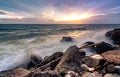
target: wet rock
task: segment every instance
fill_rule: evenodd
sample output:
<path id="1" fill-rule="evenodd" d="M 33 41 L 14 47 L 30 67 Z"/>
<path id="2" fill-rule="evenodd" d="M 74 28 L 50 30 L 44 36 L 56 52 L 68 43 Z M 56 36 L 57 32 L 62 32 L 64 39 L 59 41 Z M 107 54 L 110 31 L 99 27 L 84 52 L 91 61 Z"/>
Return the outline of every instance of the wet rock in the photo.
<path id="1" fill-rule="evenodd" d="M 111 44 L 104 42 L 102 42 L 93 46 L 88 46 L 87 48 L 83 49 L 83 50 L 87 52 L 85 53 L 89 56 L 96 54 L 100 54 L 105 52 L 109 50 L 114 50 L 114 48 Z M 83 45 L 91 45 L 95 43 L 92 42 L 87 42 Z M 87 50 L 85 50 L 85 49 L 86 49 Z"/>
<path id="2" fill-rule="evenodd" d="M 42 61 L 42 58 L 40 57 L 38 57 L 34 55 L 32 55 L 30 59 L 30 62 L 28 64 L 28 69 L 31 68 L 33 68 L 34 67 Z"/>
<path id="3" fill-rule="evenodd" d="M 101 54 L 105 60 L 107 60 L 109 62 L 116 64 L 120 64 L 120 50 L 115 50 L 111 51 L 108 51 L 104 53 Z"/>
<path id="4" fill-rule="evenodd" d="M 101 44 L 96 45 L 96 52 L 99 54 L 103 53 L 109 50 L 114 50 L 114 47 L 108 43 L 104 42 L 99 43 Z"/>
<path id="5" fill-rule="evenodd" d="M 112 40 L 113 40 L 114 43 L 120 45 L 120 29 L 118 29 L 120 28 L 109 31 L 105 34 L 105 36 Z"/>
<path id="6" fill-rule="evenodd" d="M 42 66 L 58 58 L 63 56 L 63 52 L 57 52 L 52 55 L 45 58 L 44 59 L 41 63 L 36 66 L 38 67 Z"/>
<path id="7" fill-rule="evenodd" d="M 62 37 L 61 42 L 73 42 L 73 38 L 71 37 Z"/>
<path id="8" fill-rule="evenodd" d="M 76 46 L 72 46 L 68 48 L 62 57 L 62 58 L 59 63 L 55 69 L 59 74 L 65 74 L 69 71 L 75 71 L 76 73 L 80 71 L 81 71 L 82 58 L 83 56 L 82 57 L 80 51 L 79 53 L 79 48 Z"/>
<path id="9" fill-rule="evenodd" d="M 114 73 L 115 71 L 115 66 L 112 64 L 108 64 L 110 65 L 107 65 L 106 71 L 109 73 Z"/>
<path id="10" fill-rule="evenodd" d="M 61 77 L 61 76 L 57 74 L 57 73 L 53 71 L 49 71 L 48 73 L 48 71 L 44 72 L 39 71 L 39 72 L 32 73 L 25 77 Z"/>
<path id="11" fill-rule="evenodd" d="M 29 74 L 30 72 L 30 71 L 23 68 L 16 68 L 11 70 L 5 71 L 3 74 L 2 72 L 2 76 L 0 73 L 0 77 L 23 77 Z"/>

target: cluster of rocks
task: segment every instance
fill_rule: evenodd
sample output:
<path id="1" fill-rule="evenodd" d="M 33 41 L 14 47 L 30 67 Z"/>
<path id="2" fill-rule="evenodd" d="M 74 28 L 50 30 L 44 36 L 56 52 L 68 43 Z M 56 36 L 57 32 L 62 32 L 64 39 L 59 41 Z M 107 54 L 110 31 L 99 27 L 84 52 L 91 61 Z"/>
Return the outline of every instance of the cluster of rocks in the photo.
<path id="1" fill-rule="evenodd" d="M 96 44 L 92 42 L 87 42 L 81 47 L 80 48 L 76 46 L 71 46 L 64 52 L 57 52 L 49 56 L 47 56 L 43 59 L 39 58 L 34 57 L 36 56 L 31 57 L 31 60 L 28 65 L 28 69 L 20 68 L 15 68 L 11 70 L 3 72 L 0 77 L 120 77 L 120 51 L 119 47 L 120 37 L 120 29 L 114 29 L 114 30 L 107 32 L 106 35 L 108 37 L 118 45 L 118 47 L 117 47 L 105 42 L 101 42 Z M 97 53 L 89 56 L 86 55 L 86 53 L 88 53 L 83 50 L 81 50 L 85 48 L 88 48 L 89 50 L 89 52 L 95 52 Z M 67 36 L 65 39 L 66 40 L 61 41 L 64 42 L 69 40 L 71 39 L 67 39 L 66 41 Z M 119 32 L 118 33 L 118 34 L 115 33 Z"/>

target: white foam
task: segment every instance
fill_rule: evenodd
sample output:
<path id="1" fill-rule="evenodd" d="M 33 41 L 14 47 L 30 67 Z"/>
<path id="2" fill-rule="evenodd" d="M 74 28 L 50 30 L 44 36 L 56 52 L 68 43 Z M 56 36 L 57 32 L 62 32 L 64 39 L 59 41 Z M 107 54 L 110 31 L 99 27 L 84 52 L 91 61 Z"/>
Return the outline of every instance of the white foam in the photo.
<path id="1" fill-rule="evenodd" d="M 5 44 L 0 44 L 0 55 L 3 55 L 1 56 L 0 57 L 0 71 L 2 71 L 16 67 L 29 61 L 30 60 L 30 56 L 33 55 L 44 57 L 45 56 L 50 55 L 55 52 L 60 51 L 64 52 L 69 46 L 73 45 L 77 45 L 79 48 L 84 42 L 89 41 L 97 42 L 104 41 L 109 42 L 105 37 L 104 35 L 107 30 L 104 30 L 100 31 L 73 31 L 72 33 L 68 32 L 68 34 L 64 35 L 51 35 L 44 37 L 39 37 L 28 39 L 17 40 L 13 42 L 9 43 L 10 42 L 3 43 Z M 74 42 L 70 43 L 60 43 L 60 41 L 63 36 L 72 36 L 75 40 Z"/>

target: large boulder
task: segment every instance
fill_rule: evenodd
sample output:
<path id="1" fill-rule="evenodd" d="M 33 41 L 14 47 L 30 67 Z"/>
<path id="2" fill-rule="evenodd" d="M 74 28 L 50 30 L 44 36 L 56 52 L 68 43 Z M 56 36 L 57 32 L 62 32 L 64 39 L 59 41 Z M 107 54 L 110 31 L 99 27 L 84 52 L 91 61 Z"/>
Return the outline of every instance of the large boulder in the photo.
<path id="1" fill-rule="evenodd" d="M 43 66 L 44 65 L 58 58 L 63 56 L 63 52 L 57 52 L 53 54 L 52 55 L 45 58 L 44 59 L 42 62 L 37 65 L 37 67 Z"/>
<path id="2" fill-rule="evenodd" d="M 116 44 L 119 44 L 120 46 L 120 28 L 116 29 L 109 31 L 105 34 L 105 36 L 112 40 L 114 40 L 112 41 Z"/>
<path id="3" fill-rule="evenodd" d="M 120 64 L 120 50 L 111 50 L 113 51 L 108 51 L 104 53 L 101 54 L 104 58 L 105 59 L 109 62 L 116 64 Z"/>
<path id="4" fill-rule="evenodd" d="M 68 36 L 69 37 L 62 37 L 61 42 L 73 42 L 73 38 Z"/>
<path id="5" fill-rule="evenodd" d="M 77 73 L 81 71 L 81 68 L 82 60 L 85 55 L 85 54 L 82 53 L 84 52 L 80 52 L 78 47 L 76 46 L 72 46 L 68 48 L 62 57 L 62 58 L 57 66 L 56 65 L 55 72 L 56 70 L 59 74 L 64 75 L 69 71 L 73 71 Z"/>
<path id="6" fill-rule="evenodd" d="M 96 50 L 97 53 L 100 54 L 107 51 L 112 50 L 114 50 L 114 47 L 110 44 L 105 42 L 101 42 L 101 43 L 95 46 Z"/>
<path id="7" fill-rule="evenodd" d="M 90 56 L 88 55 L 100 54 L 109 50 L 114 50 L 114 47 L 110 44 L 105 42 L 101 42 L 92 46 L 88 46 L 88 47 L 83 49 L 83 50 L 86 49 L 88 50 L 85 50 L 87 55 Z M 94 44 L 94 42 L 86 42 L 82 45 L 87 45 L 85 46 L 90 45 Z"/>

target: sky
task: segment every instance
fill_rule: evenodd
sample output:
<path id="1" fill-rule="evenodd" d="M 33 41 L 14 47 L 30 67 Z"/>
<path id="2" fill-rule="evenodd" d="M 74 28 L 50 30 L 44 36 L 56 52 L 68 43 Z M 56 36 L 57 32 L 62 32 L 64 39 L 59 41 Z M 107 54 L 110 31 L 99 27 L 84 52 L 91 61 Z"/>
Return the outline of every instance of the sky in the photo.
<path id="1" fill-rule="evenodd" d="M 0 24 L 120 24 L 120 0 L 0 0 Z"/>

